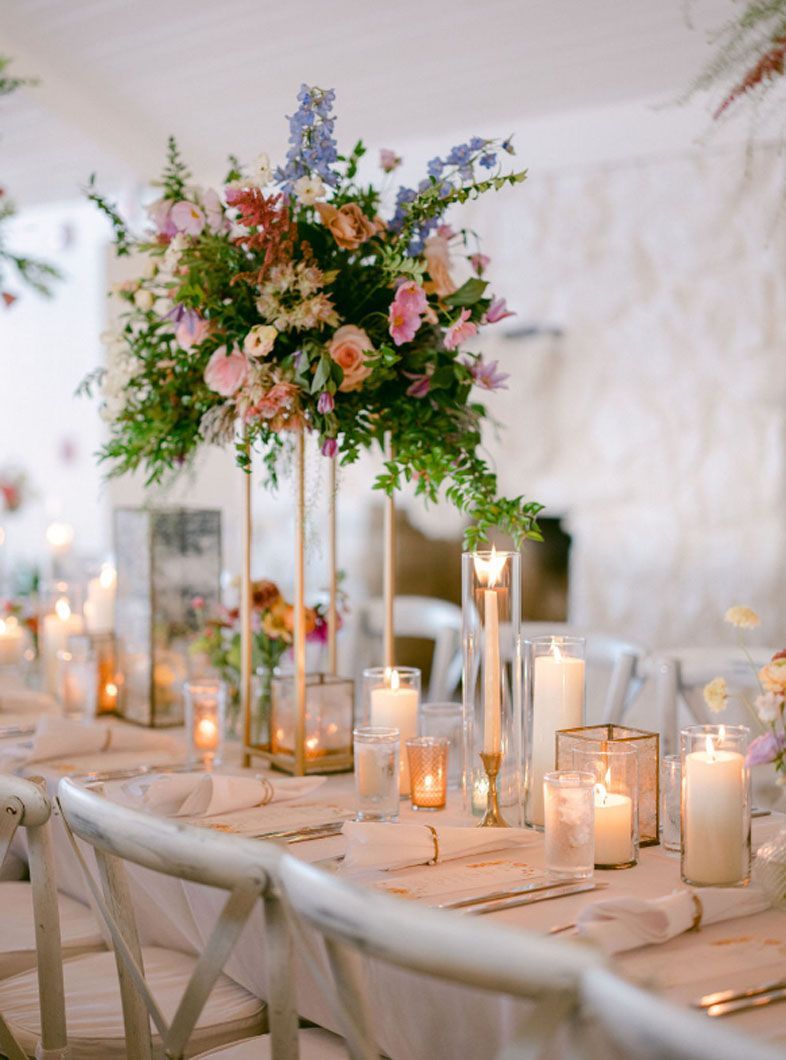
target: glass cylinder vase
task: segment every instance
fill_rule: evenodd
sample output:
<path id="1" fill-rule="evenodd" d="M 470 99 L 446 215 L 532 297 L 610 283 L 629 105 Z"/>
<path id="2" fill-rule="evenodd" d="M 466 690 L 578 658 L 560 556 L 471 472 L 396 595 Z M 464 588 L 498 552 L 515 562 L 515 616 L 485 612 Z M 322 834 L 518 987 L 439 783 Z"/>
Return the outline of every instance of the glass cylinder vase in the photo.
<path id="1" fill-rule="evenodd" d="M 189 746 L 190 759 L 208 766 L 220 764 L 223 746 L 226 710 L 227 688 L 225 682 L 218 680 L 205 679 L 184 682 L 185 727 Z"/>
<path id="2" fill-rule="evenodd" d="M 746 726 L 698 725 L 681 730 L 681 833 L 682 841 L 681 870 L 683 881 L 695 886 L 730 886 L 748 883 L 751 870 L 751 825 L 750 778 L 745 756 L 750 732 Z"/>
<path id="3" fill-rule="evenodd" d="M 635 748 L 618 746 L 600 751 L 575 747 L 573 754 L 573 768 L 578 771 L 591 773 L 594 777 L 594 853 L 595 867 L 601 869 L 620 869 L 632 867 L 637 863 L 639 850 L 638 801 L 638 756 Z"/>
<path id="4" fill-rule="evenodd" d="M 364 670 L 360 716 L 361 726 L 391 727 L 399 730 L 401 740 L 400 771 L 400 790 L 402 795 L 410 793 L 409 763 L 404 748 L 406 740 L 417 736 L 421 689 L 421 670 L 414 667 L 372 667 Z"/>
<path id="5" fill-rule="evenodd" d="M 583 725 L 586 675 L 584 637 L 548 635 L 534 638 L 525 644 L 526 732 L 526 796 L 525 819 L 529 826 L 542 829 L 544 825 L 543 781 L 545 774 L 556 769 L 556 733 L 560 730 L 577 728 Z"/>
<path id="6" fill-rule="evenodd" d="M 521 574 L 519 552 L 492 551 L 465 553 L 462 558 L 462 633 L 463 665 L 462 688 L 464 752 L 462 767 L 464 805 L 467 812 L 482 815 L 487 808 L 489 777 L 496 774 L 498 800 L 506 823 L 516 826 L 522 824 L 522 727 L 520 605 Z M 499 774 L 486 772 L 489 755 L 499 763 Z"/>

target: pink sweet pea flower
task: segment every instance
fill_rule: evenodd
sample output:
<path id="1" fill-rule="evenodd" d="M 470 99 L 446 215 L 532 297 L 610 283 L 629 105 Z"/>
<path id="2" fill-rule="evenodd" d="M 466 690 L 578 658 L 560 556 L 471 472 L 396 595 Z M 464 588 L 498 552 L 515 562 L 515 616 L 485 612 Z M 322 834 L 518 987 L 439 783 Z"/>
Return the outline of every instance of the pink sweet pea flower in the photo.
<path id="1" fill-rule="evenodd" d="M 385 173 L 389 173 L 395 170 L 401 163 L 402 159 L 391 149 L 384 148 L 380 150 L 380 165 Z"/>
<path id="2" fill-rule="evenodd" d="M 397 347 L 412 340 L 420 327 L 421 319 L 419 313 L 409 311 L 395 300 L 390 306 L 389 315 L 389 332 Z"/>
<path id="3" fill-rule="evenodd" d="M 770 731 L 755 738 L 749 745 L 746 756 L 746 765 L 753 766 L 773 762 L 786 747 L 786 736 Z"/>
<path id="4" fill-rule="evenodd" d="M 445 333 L 444 340 L 445 349 L 451 350 L 455 349 L 463 342 L 477 334 L 478 329 L 476 324 L 470 321 L 471 312 L 468 308 L 464 308 L 455 322 L 448 327 Z"/>
<path id="5" fill-rule="evenodd" d="M 481 276 L 489 265 L 491 260 L 489 256 L 481 253 L 478 253 L 471 255 L 469 259 L 473 269 L 479 277 Z"/>
<path id="6" fill-rule="evenodd" d="M 317 404 L 317 411 L 321 414 L 327 414 L 333 411 L 335 406 L 335 402 L 333 397 L 329 391 L 323 391 L 320 395 Z"/>
<path id="7" fill-rule="evenodd" d="M 430 389 L 430 377 L 431 373 L 426 373 L 418 375 L 406 372 L 404 374 L 413 381 L 406 391 L 406 395 L 417 398 L 422 398 L 426 396 Z"/>
<path id="8" fill-rule="evenodd" d="M 427 297 L 424 289 L 413 280 L 403 280 L 397 288 L 393 302 L 407 314 L 414 313 L 421 314 L 425 312 L 427 307 Z"/>
<path id="9" fill-rule="evenodd" d="M 171 220 L 177 231 L 182 232 L 187 235 L 197 236 L 203 231 L 206 221 L 205 214 L 195 203 L 182 200 L 173 205 L 171 209 Z"/>
<path id="10" fill-rule="evenodd" d="M 215 350 L 206 366 L 204 374 L 204 381 L 210 389 L 224 397 L 228 397 L 234 394 L 243 384 L 248 376 L 249 366 L 247 358 L 239 349 L 233 348 L 231 352 L 227 352 L 226 346 L 221 346 Z"/>
<path id="11" fill-rule="evenodd" d="M 516 313 L 507 309 L 506 299 L 493 298 L 484 318 L 486 323 L 495 323 L 511 316 L 516 315 Z"/>
<path id="12" fill-rule="evenodd" d="M 169 315 L 177 324 L 175 334 L 176 340 L 182 349 L 189 350 L 193 347 L 200 344 L 209 334 L 210 326 L 195 309 L 187 309 L 182 306 L 177 306 Z"/>
<path id="13" fill-rule="evenodd" d="M 171 201 L 164 199 L 159 199 L 147 207 L 147 212 L 156 229 L 157 234 L 168 240 L 172 238 L 176 233 L 177 229 L 171 218 L 171 213 L 172 205 Z"/>
<path id="14" fill-rule="evenodd" d="M 321 454 L 326 457 L 332 458 L 338 453 L 338 444 L 336 438 L 327 438 L 323 443 L 321 450 Z"/>

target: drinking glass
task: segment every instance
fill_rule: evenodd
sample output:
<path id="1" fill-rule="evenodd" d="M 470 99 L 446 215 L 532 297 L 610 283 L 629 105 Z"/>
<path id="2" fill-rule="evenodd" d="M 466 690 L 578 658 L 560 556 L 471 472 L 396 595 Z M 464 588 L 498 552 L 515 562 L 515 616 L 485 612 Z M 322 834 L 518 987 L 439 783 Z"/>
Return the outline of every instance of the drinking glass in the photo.
<path id="1" fill-rule="evenodd" d="M 679 754 L 671 754 L 663 757 L 661 764 L 661 776 L 660 793 L 661 797 L 660 818 L 660 842 L 665 850 L 679 853 L 681 848 L 681 827 L 680 816 L 681 786 L 681 760 Z"/>
<path id="2" fill-rule="evenodd" d="M 546 772 L 544 779 L 544 823 L 545 867 L 548 875 L 561 879 L 585 879 L 593 876 L 594 866 L 594 801 L 595 773 L 570 770 Z"/>
<path id="3" fill-rule="evenodd" d="M 184 682 L 185 725 L 191 760 L 201 761 L 208 766 L 220 763 L 223 746 L 225 724 L 227 689 L 225 682 L 213 678 Z"/>
<path id="4" fill-rule="evenodd" d="M 89 644 L 71 644 L 67 650 L 60 650 L 56 652 L 57 675 L 57 692 L 63 716 L 77 720 L 90 720 L 96 717 L 98 674 L 96 654 L 90 649 Z"/>
<path id="5" fill-rule="evenodd" d="M 376 726 L 363 726 L 353 730 L 357 820 L 388 821 L 397 818 L 399 811 L 399 769 L 400 733 L 397 728 Z"/>

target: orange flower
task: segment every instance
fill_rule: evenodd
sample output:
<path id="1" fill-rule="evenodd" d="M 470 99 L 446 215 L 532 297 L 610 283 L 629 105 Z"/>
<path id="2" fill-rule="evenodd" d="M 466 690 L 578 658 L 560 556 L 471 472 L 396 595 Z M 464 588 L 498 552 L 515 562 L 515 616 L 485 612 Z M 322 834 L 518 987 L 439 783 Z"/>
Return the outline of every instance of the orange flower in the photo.
<path id="1" fill-rule="evenodd" d="M 426 240 L 424 248 L 424 255 L 426 259 L 430 282 L 423 286 L 429 291 L 433 290 L 439 298 L 444 298 L 456 291 L 456 285 L 451 277 L 449 269 L 450 261 L 449 245 L 446 238 L 437 234 Z"/>
<path id="2" fill-rule="evenodd" d="M 316 207 L 322 221 L 326 225 L 333 236 L 338 246 L 347 250 L 355 250 L 379 231 L 379 223 L 369 219 L 358 205 L 354 203 L 349 203 L 338 208 L 326 203 L 316 203 Z"/>

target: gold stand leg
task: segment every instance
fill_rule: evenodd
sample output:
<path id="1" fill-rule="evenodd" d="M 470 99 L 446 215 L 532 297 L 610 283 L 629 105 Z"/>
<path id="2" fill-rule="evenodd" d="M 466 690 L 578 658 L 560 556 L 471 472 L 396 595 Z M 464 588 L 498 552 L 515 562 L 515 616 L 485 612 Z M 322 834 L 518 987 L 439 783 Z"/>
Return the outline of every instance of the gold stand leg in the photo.
<path id="1" fill-rule="evenodd" d="M 396 517 L 394 497 L 386 495 L 384 514 L 384 557 L 383 580 L 384 614 L 384 636 L 383 651 L 385 667 L 392 668 L 395 664 L 395 644 L 394 603 L 396 587 L 395 581 L 396 531 L 395 521 Z M 388 433 L 385 439 L 385 459 L 389 462 L 393 457 L 392 435 Z"/>
<path id="2" fill-rule="evenodd" d="M 296 501 L 295 558 L 294 645 L 296 713 L 295 720 L 295 775 L 301 776 L 305 774 L 306 706 L 306 641 L 305 618 L 305 441 L 303 428 L 296 436 Z"/>
<path id="3" fill-rule="evenodd" d="M 337 675 L 337 625 L 338 621 L 337 606 L 337 520 L 336 503 L 337 481 L 337 457 L 330 458 L 329 479 L 328 518 L 329 597 L 328 620 L 328 672 L 332 675 Z"/>
<path id="4" fill-rule="evenodd" d="M 251 568 L 252 528 L 252 498 L 251 491 L 252 477 L 250 463 L 248 471 L 242 470 L 243 479 L 242 494 L 242 550 L 240 603 L 241 625 L 241 667 L 240 698 L 244 729 L 244 738 L 243 767 L 249 767 L 252 758 L 246 749 L 251 745 L 252 695 L 252 640 L 251 621 L 252 599 Z M 246 452 L 250 460 L 250 449 L 247 445 Z"/>

